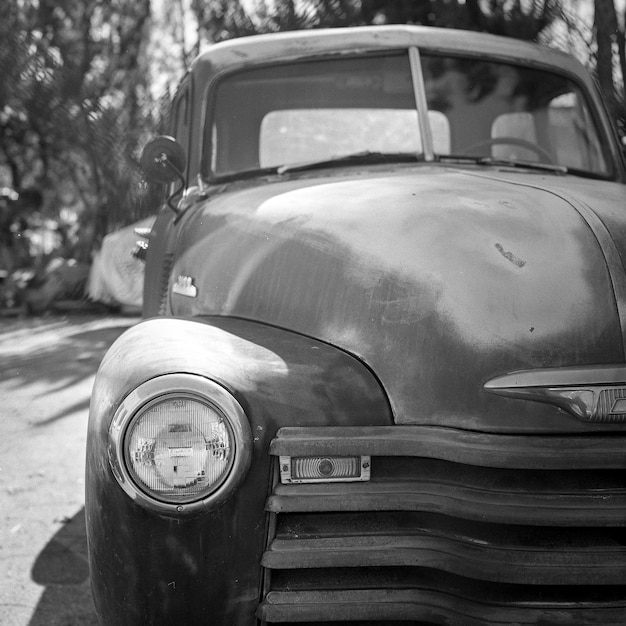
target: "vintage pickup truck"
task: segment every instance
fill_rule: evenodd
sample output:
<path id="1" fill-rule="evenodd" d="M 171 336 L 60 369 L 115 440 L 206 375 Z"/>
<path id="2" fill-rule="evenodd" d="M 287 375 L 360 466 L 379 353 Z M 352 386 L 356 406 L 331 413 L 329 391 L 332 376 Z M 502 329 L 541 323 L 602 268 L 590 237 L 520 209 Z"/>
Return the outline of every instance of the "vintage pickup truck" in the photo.
<path id="1" fill-rule="evenodd" d="M 173 100 L 171 136 L 156 137 L 142 153 L 146 176 L 166 184 L 168 196 L 147 239 L 143 321 L 124 333 L 109 350 L 98 371 L 91 401 L 86 462 L 86 515 L 92 588 L 97 612 L 103 624 L 216 624 L 245 626 L 264 623 L 624 625 L 626 621 L 626 172 L 622 148 L 593 80 L 577 60 L 549 48 L 481 34 L 407 25 L 283 33 L 214 44 L 194 62 Z"/>

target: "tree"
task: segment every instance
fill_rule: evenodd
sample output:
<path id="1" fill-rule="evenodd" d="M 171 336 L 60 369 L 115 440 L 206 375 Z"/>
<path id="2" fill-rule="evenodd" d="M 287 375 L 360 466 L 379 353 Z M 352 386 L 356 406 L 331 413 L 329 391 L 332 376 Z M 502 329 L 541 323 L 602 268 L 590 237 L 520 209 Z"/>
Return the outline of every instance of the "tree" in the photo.
<path id="1" fill-rule="evenodd" d="M 257 0 L 252 4 L 238 0 L 193 0 L 192 8 L 203 35 L 210 41 L 216 41 L 253 34 L 307 28 L 333 27 L 389 23 L 400 23 L 473 29 L 526 39 L 534 39 L 560 15 L 560 0 L 533 0 L 529 2 L 496 0 L 481 1 L 477 0 L 363 0 L 284 0 L 268 2 L 264 0 Z"/>
<path id="2" fill-rule="evenodd" d="M 42 190 L 48 213 L 58 219 L 55 209 L 71 206 L 79 213 L 86 253 L 109 229 L 127 222 L 128 216 L 141 211 L 141 175 L 133 152 L 143 133 L 152 131 L 159 120 L 152 115 L 151 95 L 147 90 L 145 44 L 150 14 L 150 0 L 38 0 L 10 0 L 3 4 L 0 34 L 4 43 L 0 48 L 0 69 L 4 78 L 0 92 L 0 158 L 10 173 L 9 185 L 19 191 L 28 187 Z"/>
<path id="3" fill-rule="evenodd" d="M 624 89 L 624 82 L 626 75 L 625 31 L 626 9 L 620 24 L 615 6 L 614 0 L 595 0 L 594 6 L 593 29 L 595 40 L 595 69 L 598 81 L 606 97 L 609 108 L 621 130 L 623 136 L 626 123 L 626 103 Z"/>

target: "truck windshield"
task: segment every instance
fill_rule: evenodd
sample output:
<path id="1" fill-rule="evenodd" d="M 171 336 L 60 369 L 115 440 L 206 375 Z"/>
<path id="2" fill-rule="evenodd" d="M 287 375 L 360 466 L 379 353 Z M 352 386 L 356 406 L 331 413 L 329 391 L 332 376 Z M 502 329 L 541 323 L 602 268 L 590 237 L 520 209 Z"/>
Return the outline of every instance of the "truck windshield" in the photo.
<path id="1" fill-rule="evenodd" d="M 362 152 L 396 155 L 419 155 L 425 150 L 419 124 L 408 52 L 404 51 L 382 55 L 335 58 L 270 66 L 237 72 L 222 79 L 216 89 L 207 144 L 210 148 L 210 170 L 217 177 L 334 159 Z M 555 73 L 501 62 L 421 53 L 422 70 L 433 149 L 436 156 L 488 159 L 549 164 L 597 176 L 608 176 L 611 168 L 581 89 L 567 77 Z"/>

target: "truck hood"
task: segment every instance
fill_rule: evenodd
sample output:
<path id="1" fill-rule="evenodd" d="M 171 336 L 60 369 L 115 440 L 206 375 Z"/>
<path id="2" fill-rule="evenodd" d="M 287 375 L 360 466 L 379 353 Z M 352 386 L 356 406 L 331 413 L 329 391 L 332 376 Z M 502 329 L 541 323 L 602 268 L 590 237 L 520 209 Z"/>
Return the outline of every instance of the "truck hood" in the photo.
<path id="1" fill-rule="evenodd" d="M 299 179 L 228 191 L 190 210 L 180 222 L 177 249 L 183 251 L 175 260 L 170 282 L 171 310 L 176 316 L 223 315 L 248 318 L 312 336 L 354 354 L 375 371 L 387 393 L 397 423 L 442 425 L 498 432 L 576 431 L 593 428 L 549 406 L 496 397 L 483 391 L 484 382 L 495 376 L 520 369 L 622 362 L 624 358 L 622 334 L 611 266 L 616 261 L 605 249 L 581 207 L 571 201 L 570 178 L 421 166 L 391 171 L 354 172 L 345 177 Z M 625 200 L 623 186 L 614 184 L 614 197 L 595 198 L 594 181 L 584 181 L 589 202 L 609 207 Z M 623 220 L 613 213 L 608 216 L 623 229 Z M 598 189 L 613 186 L 598 182 Z"/>

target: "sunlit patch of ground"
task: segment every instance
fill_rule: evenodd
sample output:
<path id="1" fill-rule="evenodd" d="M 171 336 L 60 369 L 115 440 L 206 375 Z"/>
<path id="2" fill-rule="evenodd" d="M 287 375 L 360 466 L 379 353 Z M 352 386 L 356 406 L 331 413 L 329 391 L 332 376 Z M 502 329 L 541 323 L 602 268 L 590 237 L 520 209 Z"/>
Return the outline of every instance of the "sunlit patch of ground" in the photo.
<path id="1" fill-rule="evenodd" d="M 89 399 L 96 369 L 109 345 L 127 328 L 137 322 L 139 318 L 72 314 L 45 317 L 0 319 L 0 538 L 0 569 L 3 581 L 0 585 L 0 623 L 9 626 L 89 626 L 97 623 L 90 596 L 84 524 L 84 457 Z"/>

